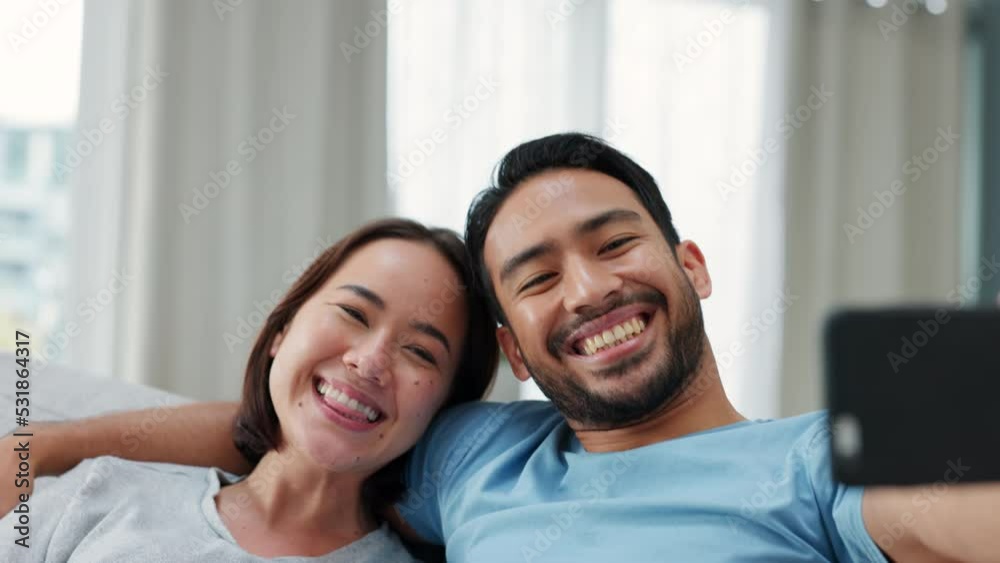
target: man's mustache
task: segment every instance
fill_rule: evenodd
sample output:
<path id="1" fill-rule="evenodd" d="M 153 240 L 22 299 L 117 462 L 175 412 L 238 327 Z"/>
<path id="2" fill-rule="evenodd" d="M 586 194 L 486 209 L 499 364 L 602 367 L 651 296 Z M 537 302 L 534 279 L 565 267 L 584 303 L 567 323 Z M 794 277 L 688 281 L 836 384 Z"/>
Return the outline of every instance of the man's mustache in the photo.
<path id="1" fill-rule="evenodd" d="M 564 348 L 566 341 L 570 335 L 583 325 L 608 313 L 618 308 L 639 303 L 646 303 L 659 306 L 666 310 L 668 304 L 666 298 L 661 292 L 650 290 L 633 293 L 629 295 L 621 295 L 604 303 L 601 308 L 586 312 L 579 315 L 555 331 L 547 341 L 547 350 L 554 356 L 559 356 Z"/>

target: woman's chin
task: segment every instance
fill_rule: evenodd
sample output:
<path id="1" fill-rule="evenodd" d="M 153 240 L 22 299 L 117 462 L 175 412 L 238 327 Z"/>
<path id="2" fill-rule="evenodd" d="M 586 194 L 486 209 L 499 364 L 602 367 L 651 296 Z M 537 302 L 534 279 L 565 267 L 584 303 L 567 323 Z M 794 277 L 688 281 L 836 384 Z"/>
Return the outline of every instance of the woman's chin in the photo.
<path id="1" fill-rule="evenodd" d="M 379 462 L 373 452 L 368 448 L 362 448 L 349 444 L 335 436 L 314 436 L 307 437 L 299 442 L 303 447 L 297 448 L 307 456 L 312 463 L 332 472 L 351 472 L 368 469 L 375 465 L 379 466 L 385 464 Z"/>
<path id="2" fill-rule="evenodd" d="M 342 430 L 332 426 L 320 416 L 318 420 L 311 420 L 309 416 L 303 417 L 288 424 L 281 424 L 279 415 L 279 423 L 294 449 L 306 456 L 312 464 L 326 469 L 332 472 L 374 472 L 391 461 L 396 455 L 386 450 L 386 446 L 392 446 L 386 440 L 389 434 L 388 430 L 371 433 L 356 433 Z"/>

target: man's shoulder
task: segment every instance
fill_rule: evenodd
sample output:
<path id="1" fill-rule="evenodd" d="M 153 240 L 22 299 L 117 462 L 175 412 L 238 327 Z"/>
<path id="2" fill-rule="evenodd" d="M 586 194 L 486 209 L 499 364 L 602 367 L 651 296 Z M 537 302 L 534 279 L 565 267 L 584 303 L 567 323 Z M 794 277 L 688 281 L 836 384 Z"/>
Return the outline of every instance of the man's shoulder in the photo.
<path id="1" fill-rule="evenodd" d="M 815 433 L 819 429 L 828 426 L 828 412 L 820 410 L 788 417 L 759 421 L 760 427 L 766 431 L 784 432 L 794 435 L 802 435 Z"/>
<path id="2" fill-rule="evenodd" d="M 737 438 L 745 445 L 741 452 L 753 451 L 758 454 L 753 459 L 764 471 L 779 472 L 783 475 L 795 474 L 802 479 L 793 480 L 804 486 L 813 486 L 816 480 L 826 479 L 825 474 L 829 472 L 831 432 L 828 414 L 823 410 L 779 419 L 759 421 L 747 428 L 750 434 Z"/>
<path id="3" fill-rule="evenodd" d="M 520 431 L 537 427 L 545 424 L 549 425 L 564 421 L 562 416 L 549 401 L 518 400 L 504 403 L 496 402 L 478 401 L 462 404 L 443 411 L 432 424 L 432 428 L 446 427 L 450 430 L 458 430 L 465 434 L 471 430 L 481 434 L 509 434 L 516 437 Z"/>
<path id="4" fill-rule="evenodd" d="M 461 420 L 465 421 L 476 420 L 507 419 L 515 418 L 520 419 L 542 420 L 554 417 L 561 418 L 561 415 L 550 402 L 537 400 L 518 400 L 509 402 L 474 401 L 454 406 L 442 411 L 435 422 L 447 420 Z"/>
<path id="5" fill-rule="evenodd" d="M 535 440 L 566 420 L 548 401 L 518 401 L 505 403 L 477 401 L 456 406 L 441 413 L 432 424 L 425 438 L 426 445 L 436 448 L 444 448 L 453 451 L 452 459 L 461 458 L 474 451 L 488 449 L 505 449 L 516 443 Z"/>
<path id="6" fill-rule="evenodd" d="M 740 428 L 741 435 L 732 438 L 770 452 L 774 457 L 783 452 L 788 461 L 814 461 L 820 457 L 829 446 L 830 430 L 828 415 L 825 411 L 817 411 L 789 417 L 765 420 L 757 420 Z"/>

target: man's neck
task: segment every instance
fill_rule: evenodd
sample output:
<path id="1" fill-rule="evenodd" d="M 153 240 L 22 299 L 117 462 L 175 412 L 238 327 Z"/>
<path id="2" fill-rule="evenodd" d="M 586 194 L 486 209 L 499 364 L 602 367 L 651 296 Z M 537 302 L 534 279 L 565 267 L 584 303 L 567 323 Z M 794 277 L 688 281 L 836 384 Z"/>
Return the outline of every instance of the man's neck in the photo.
<path id="1" fill-rule="evenodd" d="M 746 420 L 731 404 L 723 388 L 714 357 L 709 349 L 702 363 L 702 367 L 684 391 L 660 412 L 648 419 L 630 426 L 608 429 L 587 429 L 574 420 L 568 421 L 586 451 L 595 453 L 624 451 L 702 431 L 727 425 Z"/>

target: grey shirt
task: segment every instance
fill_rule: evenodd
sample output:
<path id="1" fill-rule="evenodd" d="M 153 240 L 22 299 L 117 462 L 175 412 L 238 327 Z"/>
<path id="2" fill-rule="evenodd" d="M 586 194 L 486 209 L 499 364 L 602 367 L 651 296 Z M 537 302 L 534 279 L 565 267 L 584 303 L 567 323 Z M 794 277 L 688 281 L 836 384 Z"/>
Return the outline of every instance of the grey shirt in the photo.
<path id="1" fill-rule="evenodd" d="M 205 561 L 224 563 L 245 563 L 263 561 L 279 561 L 287 563 L 318 563 L 415 562 L 399 539 L 386 524 L 351 544 L 320 557 L 283 557 L 268 559 L 249 554 L 238 545 L 220 518 L 214 500 L 221 486 L 239 479 L 220 470 L 166 464 L 133 462 L 113 457 L 102 457 L 83 462 L 60 478 L 39 483 L 29 501 L 30 513 L 28 549 L 14 543 L 20 536 L 15 530 L 18 515 L 13 512 L 0 519 L 0 562 L 92 562 L 109 563 Z"/>

